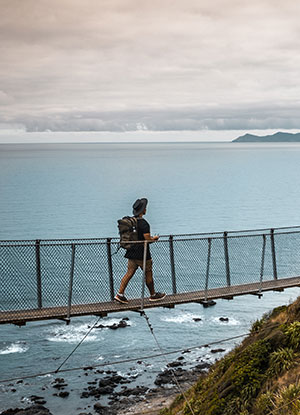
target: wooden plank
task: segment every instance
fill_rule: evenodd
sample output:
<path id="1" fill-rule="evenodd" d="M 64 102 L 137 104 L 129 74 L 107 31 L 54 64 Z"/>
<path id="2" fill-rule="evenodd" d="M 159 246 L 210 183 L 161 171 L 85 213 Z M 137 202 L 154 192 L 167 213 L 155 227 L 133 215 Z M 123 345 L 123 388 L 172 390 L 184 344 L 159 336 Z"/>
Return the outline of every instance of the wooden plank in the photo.
<path id="1" fill-rule="evenodd" d="M 286 288 L 296 287 L 300 287 L 300 276 L 295 277 L 276 280 L 272 280 L 247 284 L 209 289 L 206 294 L 206 300 L 221 299 L 230 299 L 235 296 L 250 294 L 256 294 L 267 291 L 281 291 Z M 5 324 L 10 323 L 19 325 L 23 325 L 30 321 L 36 321 L 52 319 L 67 319 L 67 306 L 62 307 L 56 307 L 37 309 L 8 311 L 0 312 L 0 324 Z M 126 304 L 121 304 L 117 302 L 94 303 L 86 304 L 72 305 L 70 315 L 72 317 L 90 315 L 99 315 L 106 316 L 108 313 L 130 311 L 139 311 L 141 308 L 141 299 L 132 299 Z M 199 303 L 205 299 L 205 290 L 200 290 L 202 291 L 182 293 L 167 295 L 164 299 L 157 302 L 152 302 L 146 297 L 144 301 L 144 308 L 165 307 L 172 308 L 176 305 L 187 303 L 195 302 Z"/>

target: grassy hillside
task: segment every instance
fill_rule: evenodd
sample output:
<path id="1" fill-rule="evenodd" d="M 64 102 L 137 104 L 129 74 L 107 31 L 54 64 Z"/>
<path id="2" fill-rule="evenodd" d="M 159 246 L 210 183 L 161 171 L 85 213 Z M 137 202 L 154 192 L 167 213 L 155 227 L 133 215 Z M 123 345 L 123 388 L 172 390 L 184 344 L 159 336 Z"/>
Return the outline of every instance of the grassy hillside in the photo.
<path id="1" fill-rule="evenodd" d="M 262 319 L 254 323 L 249 336 L 236 348 L 213 366 L 207 375 L 201 377 L 195 385 L 185 394 L 194 413 L 200 415 L 300 415 L 300 296 L 293 304 L 274 309 L 269 315 L 265 315 Z M 170 407 L 162 410 L 160 415 L 193 415 L 182 395 L 179 395 Z"/>

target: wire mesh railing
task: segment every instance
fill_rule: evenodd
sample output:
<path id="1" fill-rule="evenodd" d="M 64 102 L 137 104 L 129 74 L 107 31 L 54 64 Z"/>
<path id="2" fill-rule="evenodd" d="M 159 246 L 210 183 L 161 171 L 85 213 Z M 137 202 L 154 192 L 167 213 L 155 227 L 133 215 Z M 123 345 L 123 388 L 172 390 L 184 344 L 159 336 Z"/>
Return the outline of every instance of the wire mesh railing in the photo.
<path id="1" fill-rule="evenodd" d="M 93 239 L 55 240 L 0 241 L 0 316 L 12 312 L 23 314 L 25 310 L 37 310 L 42 317 L 45 310 L 53 308 L 64 308 L 67 319 L 71 317 L 73 307 L 84 305 L 86 314 L 90 309 L 93 314 L 94 304 L 104 303 L 108 305 L 112 302 L 127 268 L 127 263 L 123 249 L 118 249 L 118 237 Z M 168 295 L 185 294 L 188 301 L 189 295 L 202 290 L 207 294 L 209 290 L 228 287 L 234 294 L 234 289 L 244 284 L 256 283 L 261 284 L 266 281 L 286 279 L 299 276 L 300 264 L 300 228 L 294 227 L 251 231 L 238 231 L 207 234 L 179 235 L 165 235 L 151 245 L 155 290 L 164 292 Z M 143 272 L 139 269 L 130 282 L 126 290 L 126 296 L 131 299 L 139 299 L 148 293 L 143 283 Z"/>

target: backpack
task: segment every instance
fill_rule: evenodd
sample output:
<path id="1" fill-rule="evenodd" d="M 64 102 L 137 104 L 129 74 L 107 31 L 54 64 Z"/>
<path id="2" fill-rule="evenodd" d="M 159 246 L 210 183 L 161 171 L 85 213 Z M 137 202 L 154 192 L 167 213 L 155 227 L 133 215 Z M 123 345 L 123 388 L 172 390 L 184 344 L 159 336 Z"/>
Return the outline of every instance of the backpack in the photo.
<path id="1" fill-rule="evenodd" d="M 126 216 L 121 219 L 118 220 L 118 227 L 120 238 L 120 247 L 125 248 L 123 249 L 128 249 L 132 248 L 135 244 L 129 242 L 133 241 L 137 241 L 138 239 L 137 224 L 138 221 L 136 217 L 132 217 Z"/>

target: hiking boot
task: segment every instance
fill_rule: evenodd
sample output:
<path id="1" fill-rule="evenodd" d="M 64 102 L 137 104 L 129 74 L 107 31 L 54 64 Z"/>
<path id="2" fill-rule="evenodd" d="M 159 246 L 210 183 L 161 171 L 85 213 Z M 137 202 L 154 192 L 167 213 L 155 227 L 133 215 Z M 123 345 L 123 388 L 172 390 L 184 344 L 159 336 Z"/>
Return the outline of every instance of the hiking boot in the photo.
<path id="1" fill-rule="evenodd" d="M 156 292 L 156 293 L 150 296 L 149 299 L 151 301 L 157 301 L 162 299 L 165 298 L 166 294 L 164 293 Z"/>
<path id="2" fill-rule="evenodd" d="M 117 295 L 113 298 L 117 301 L 124 304 L 127 304 L 128 302 L 127 298 L 123 295 L 118 293 Z"/>

